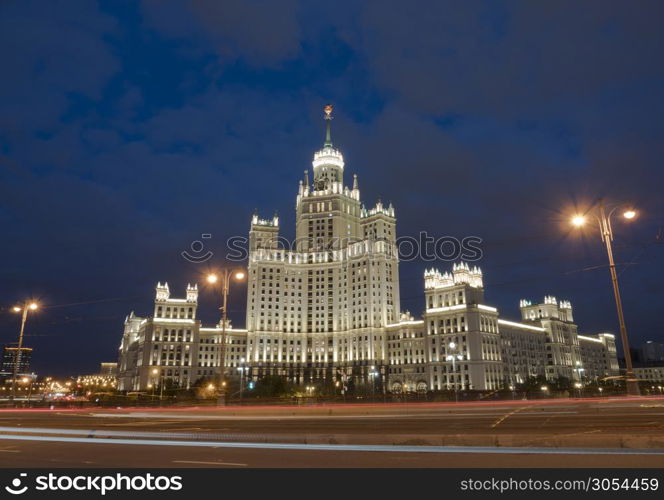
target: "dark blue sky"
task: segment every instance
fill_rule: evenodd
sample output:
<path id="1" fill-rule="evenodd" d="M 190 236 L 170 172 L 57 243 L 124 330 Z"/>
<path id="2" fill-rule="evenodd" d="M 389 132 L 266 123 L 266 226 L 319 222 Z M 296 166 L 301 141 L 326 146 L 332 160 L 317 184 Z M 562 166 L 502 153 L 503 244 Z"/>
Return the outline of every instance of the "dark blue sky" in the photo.
<path id="1" fill-rule="evenodd" d="M 364 202 L 392 201 L 397 209 L 399 235 L 482 236 L 487 302 L 500 307 L 503 317 L 518 318 L 518 300 L 552 294 L 572 301 L 582 333 L 617 329 L 606 258 L 596 233 L 573 234 L 566 223 L 568 214 L 599 197 L 637 204 L 642 214 L 631 226 L 616 224 L 616 244 L 628 328 L 635 344 L 646 339 L 662 339 L 664 189 L 664 68 L 662 64 L 664 5 L 660 2 L 431 2 L 415 7 L 407 2 L 194 1 L 93 2 L 16 0 L 0 4 L 0 227 L 0 342 L 15 342 L 19 319 L 7 310 L 17 301 L 35 295 L 48 306 L 29 319 L 27 343 L 35 348 L 34 368 L 42 373 L 73 374 L 96 371 L 98 362 L 115 359 L 126 313 L 150 314 L 154 283 L 167 280 L 176 294 L 199 277 L 202 267 L 185 262 L 179 254 L 204 232 L 214 234 L 209 247 L 221 255 L 226 237 L 246 234 L 253 209 L 268 217 L 277 209 L 286 235 L 292 235 L 297 184 L 323 138 L 322 105 L 335 103 L 334 142 L 345 154 L 347 182 L 358 172 Z M 402 308 L 419 314 L 423 306 L 421 271 L 432 264 L 409 262 L 401 265 Z M 208 290 L 201 292 L 201 315 L 209 324 L 215 320 L 218 299 Z M 231 307 L 235 325 L 244 325 L 245 289 L 234 289 Z"/>

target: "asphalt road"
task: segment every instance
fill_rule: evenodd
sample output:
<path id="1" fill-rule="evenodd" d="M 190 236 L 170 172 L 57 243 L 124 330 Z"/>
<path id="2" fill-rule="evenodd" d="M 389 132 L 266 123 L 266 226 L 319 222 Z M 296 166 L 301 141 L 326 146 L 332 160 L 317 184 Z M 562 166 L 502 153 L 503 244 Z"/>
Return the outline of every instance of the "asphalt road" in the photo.
<path id="1" fill-rule="evenodd" d="M 358 405 L 266 408 L 250 407 L 159 409 L 116 409 L 0 411 L 0 467 L 613 467 L 664 467 L 664 398 L 635 400 L 551 401 L 487 403 L 384 405 Z M 514 440 L 518 447 L 506 446 L 499 440 Z"/>

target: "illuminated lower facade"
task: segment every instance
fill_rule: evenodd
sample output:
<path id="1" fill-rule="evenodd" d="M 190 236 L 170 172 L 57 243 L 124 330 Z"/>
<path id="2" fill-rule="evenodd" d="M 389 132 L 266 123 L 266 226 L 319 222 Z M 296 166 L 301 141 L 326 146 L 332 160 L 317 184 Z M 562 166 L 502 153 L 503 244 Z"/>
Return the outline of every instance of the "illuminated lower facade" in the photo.
<path id="1" fill-rule="evenodd" d="M 425 272 L 425 311 L 423 319 L 417 320 L 407 312 L 401 314 L 398 320 L 379 328 L 368 327 L 332 335 L 327 334 L 304 336 L 283 332 L 267 336 L 226 325 L 225 373 L 232 374 L 242 365 L 248 368 L 247 378 L 255 380 L 267 375 L 280 375 L 300 384 L 328 382 L 339 382 L 345 387 L 379 381 L 383 390 L 394 393 L 424 391 L 463 390 L 488 391 L 518 386 L 535 377 L 543 377 L 550 381 L 564 377 L 575 383 L 583 384 L 619 374 L 615 338 L 611 333 L 580 335 L 573 320 L 571 303 L 548 296 L 540 303 L 521 300 L 521 321 L 501 319 L 496 308 L 485 304 L 482 272 L 463 263 L 454 266 L 452 272 L 443 274 L 434 270 Z M 131 314 L 126 318 L 118 365 L 118 389 L 125 391 L 145 391 L 169 381 L 170 385 L 189 389 L 199 378 L 219 376 L 222 332 L 220 325 L 205 328 L 196 317 L 198 294 L 197 287 L 187 286 L 186 298 L 171 298 L 168 284 L 157 284 L 153 317 L 143 318 Z M 371 349 L 372 340 L 381 347 Z M 326 340 L 309 342 L 307 338 Z"/>

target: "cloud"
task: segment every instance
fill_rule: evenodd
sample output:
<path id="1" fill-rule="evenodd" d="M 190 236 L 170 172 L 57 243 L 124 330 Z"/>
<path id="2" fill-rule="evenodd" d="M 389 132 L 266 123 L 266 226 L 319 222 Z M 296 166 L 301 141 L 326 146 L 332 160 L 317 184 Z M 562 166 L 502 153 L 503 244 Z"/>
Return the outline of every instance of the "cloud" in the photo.
<path id="1" fill-rule="evenodd" d="M 264 0 L 249 2 L 241 0 L 235 0 L 219 2 L 214 0 L 198 0 L 191 2 L 164 2 L 157 0 L 144 0 L 142 4 L 145 20 L 148 25 L 166 35 L 182 40 L 195 40 L 202 35 L 206 37 L 224 62 L 241 58 L 254 65 L 274 66 L 294 57 L 300 52 L 300 25 L 298 21 L 298 2 L 294 0 L 275 2 Z"/>
<path id="2" fill-rule="evenodd" d="M 0 8 L 0 59 L 2 63 L 4 77 L 0 79 L 0 125 L 4 134 L 11 137 L 31 131 L 61 127 L 59 120 L 68 108 L 72 95 L 81 95 L 88 99 L 99 100 L 110 77 L 119 70 L 121 64 L 103 38 L 118 29 L 115 19 L 100 12 L 95 3 L 83 0 L 75 2 L 4 2 Z"/>
<path id="3" fill-rule="evenodd" d="M 540 116 L 544 112 L 555 115 L 564 100 L 582 100 L 611 87 L 653 76 L 662 79 L 662 68 L 658 63 L 661 38 L 659 25 L 663 8 L 661 2 L 643 2 L 638 9 L 626 4 L 601 2 L 560 2 L 536 3 L 527 1 L 504 4 L 470 2 L 434 2 L 421 9 L 413 9 L 408 3 L 392 2 L 387 9 L 385 2 L 368 2 L 362 20 L 367 60 L 382 85 L 417 110 L 428 113 L 458 112 L 463 113 L 490 113 L 508 117 L 525 115 Z"/>

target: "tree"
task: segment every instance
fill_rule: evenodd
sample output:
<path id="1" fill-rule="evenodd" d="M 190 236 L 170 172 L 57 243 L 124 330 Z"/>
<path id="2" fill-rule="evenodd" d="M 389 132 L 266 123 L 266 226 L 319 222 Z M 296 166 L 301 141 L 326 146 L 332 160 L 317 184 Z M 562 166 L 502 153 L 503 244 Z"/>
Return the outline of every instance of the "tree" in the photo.
<path id="1" fill-rule="evenodd" d="M 286 397 L 291 396 L 294 392 L 294 387 L 285 377 L 274 375 L 268 375 L 258 380 L 253 390 L 251 390 L 250 394 L 257 397 Z"/>
<path id="2" fill-rule="evenodd" d="M 526 395 L 541 394 L 543 386 L 548 386 L 548 383 L 546 379 L 543 375 L 539 375 L 534 377 L 528 377 L 525 382 L 521 384 L 520 389 L 526 392 Z"/>
<path id="3" fill-rule="evenodd" d="M 563 392 L 564 391 L 570 391 L 572 388 L 572 382 L 570 378 L 562 376 L 558 376 L 558 377 L 551 381 L 551 388 L 554 390 Z"/>

